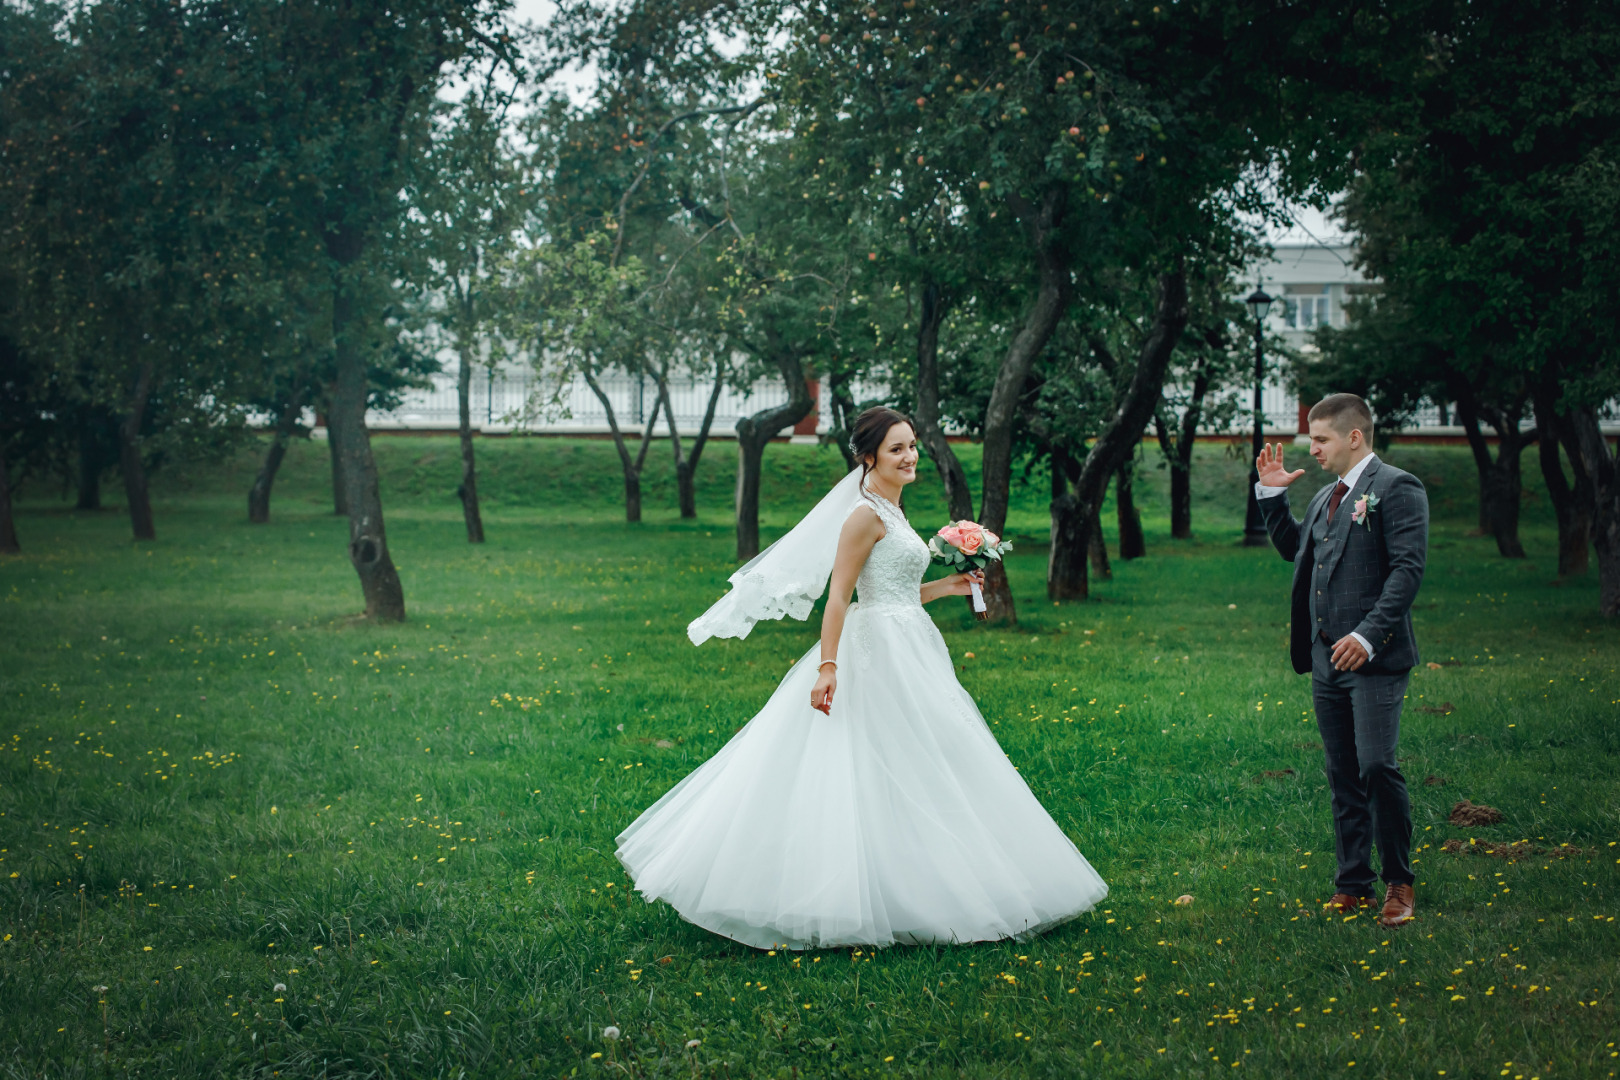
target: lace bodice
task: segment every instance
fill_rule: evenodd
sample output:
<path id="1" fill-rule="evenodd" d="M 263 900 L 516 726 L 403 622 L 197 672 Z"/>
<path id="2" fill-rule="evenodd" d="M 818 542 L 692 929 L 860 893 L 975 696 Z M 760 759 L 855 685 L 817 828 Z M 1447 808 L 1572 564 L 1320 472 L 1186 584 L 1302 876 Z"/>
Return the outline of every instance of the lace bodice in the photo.
<path id="1" fill-rule="evenodd" d="M 885 529 L 885 534 L 874 546 L 856 581 L 858 602 L 865 608 L 897 606 L 920 609 L 919 585 L 931 559 L 927 546 L 910 525 L 901 509 L 875 493 L 870 493 L 870 498 L 862 501 L 876 511 Z"/>

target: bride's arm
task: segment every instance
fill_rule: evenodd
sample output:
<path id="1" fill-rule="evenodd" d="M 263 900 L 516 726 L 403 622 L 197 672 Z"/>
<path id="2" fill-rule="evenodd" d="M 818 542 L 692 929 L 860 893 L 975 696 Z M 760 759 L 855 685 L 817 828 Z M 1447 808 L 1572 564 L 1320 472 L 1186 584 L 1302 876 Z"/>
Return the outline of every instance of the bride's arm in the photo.
<path id="1" fill-rule="evenodd" d="M 822 664 L 811 698 L 811 706 L 829 714 L 836 685 L 836 661 L 841 634 L 856 580 L 875 543 L 884 536 L 884 529 L 875 511 L 868 507 L 858 507 L 849 516 L 841 529 L 822 622 L 821 653 Z"/>
<path id="2" fill-rule="evenodd" d="M 939 597 L 953 595 L 970 595 L 972 583 L 978 583 L 982 590 L 984 583 L 983 571 L 974 570 L 966 572 L 951 574 L 946 577 L 923 583 L 920 587 L 920 602 L 926 604 Z"/>

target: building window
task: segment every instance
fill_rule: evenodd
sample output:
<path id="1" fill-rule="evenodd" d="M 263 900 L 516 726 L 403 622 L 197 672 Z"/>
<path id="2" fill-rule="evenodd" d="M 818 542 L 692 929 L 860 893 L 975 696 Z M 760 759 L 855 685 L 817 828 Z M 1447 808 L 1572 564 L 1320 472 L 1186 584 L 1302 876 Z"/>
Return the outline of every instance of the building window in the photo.
<path id="1" fill-rule="evenodd" d="M 1330 297 L 1324 293 L 1320 295 L 1289 295 L 1284 297 L 1284 317 L 1287 327 L 1294 330 L 1307 331 L 1313 330 L 1321 326 L 1333 325 Z"/>

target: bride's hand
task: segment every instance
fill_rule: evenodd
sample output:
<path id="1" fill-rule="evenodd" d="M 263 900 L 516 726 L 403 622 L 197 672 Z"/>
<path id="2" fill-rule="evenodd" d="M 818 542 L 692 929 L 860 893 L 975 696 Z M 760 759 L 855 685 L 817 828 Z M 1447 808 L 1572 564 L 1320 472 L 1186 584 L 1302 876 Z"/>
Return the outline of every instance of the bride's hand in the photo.
<path id="1" fill-rule="evenodd" d="M 830 663 L 821 669 L 811 692 L 811 707 L 829 715 L 836 687 L 836 667 Z"/>
<path id="2" fill-rule="evenodd" d="M 943 579 L 946 584 L 945 595 L 971 595 L 971 584 L 977 584 L 982 591 L 984 587 L 984 574 L 982 570 L 973 570 L 950 575 Z"/>

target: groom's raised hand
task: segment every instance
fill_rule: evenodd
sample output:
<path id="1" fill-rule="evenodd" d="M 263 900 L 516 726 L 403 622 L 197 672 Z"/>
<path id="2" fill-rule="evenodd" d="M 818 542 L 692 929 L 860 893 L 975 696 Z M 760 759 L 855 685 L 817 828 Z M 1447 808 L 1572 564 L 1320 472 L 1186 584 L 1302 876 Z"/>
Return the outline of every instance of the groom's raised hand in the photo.
<path id="1" fill-rule="evenodd" d="M 1280 488 L 1287 487 L 1304 474 L 1304 469 L 1288 472 L 1283 464 L 1283 445 L 1279 444 L 1263 445 L 1262 450 L 1256 461 L 1256 468 L 1259 483 L 1265 486 Z"/>

